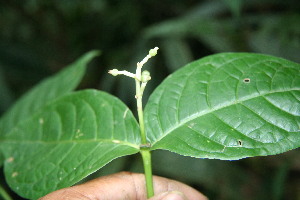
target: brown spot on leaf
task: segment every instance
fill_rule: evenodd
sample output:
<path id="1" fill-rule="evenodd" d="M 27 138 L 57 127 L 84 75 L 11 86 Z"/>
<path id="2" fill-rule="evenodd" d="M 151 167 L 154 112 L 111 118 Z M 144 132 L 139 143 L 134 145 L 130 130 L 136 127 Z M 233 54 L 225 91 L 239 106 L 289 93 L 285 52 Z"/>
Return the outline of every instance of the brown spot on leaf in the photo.
<path id="1" fill-rule="evenodd" d="M 9 157 L 7 160 L 8 163 L 10 163 L 14 161 L 14 157 Z"/>
<path id="2" fill-rule="evenodd" d="M 12 175 L 13 178 L 17 176 L 18 174 L 18 172 L 13 172 Z"/>

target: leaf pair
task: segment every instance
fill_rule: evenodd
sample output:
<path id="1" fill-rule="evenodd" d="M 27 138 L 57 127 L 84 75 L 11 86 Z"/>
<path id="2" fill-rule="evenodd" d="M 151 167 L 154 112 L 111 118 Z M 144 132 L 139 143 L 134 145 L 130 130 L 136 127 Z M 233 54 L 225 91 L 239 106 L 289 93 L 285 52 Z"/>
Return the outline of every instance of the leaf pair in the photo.
<path id="1" fill-rule="evenodd" d="M 213 158 L 231 160 L 253 156 L 277 154 L 300 146 L 300 133 L 299 129 L 300 119 L 300 65 L 283 59 L 263 55 L 244 53 L 224 53 L 206 57 L 189 64 L 168 77 L 152 94 L 145 108 L 145 122 L 148 140 L 152 146 L 150 150 L 165 149 L 184 155 L 202 158 Z M 25 197 L 35 199 L 57 189 L 72 185 L 117 157 L 138 153 L 141 143 L 138 124 L 131 111 L 119 99 L 101 91 L 91 90 L 72 92 L 83 76 L 87 63 L 99 53 L 93 51 L 86 54 L 77 61 L 61 72 L 38 85 L 21 99 L 15 105 L 0 121 L 0 149 L 5 158 L 4 165 L 6 180 L 16 192 Z"/>

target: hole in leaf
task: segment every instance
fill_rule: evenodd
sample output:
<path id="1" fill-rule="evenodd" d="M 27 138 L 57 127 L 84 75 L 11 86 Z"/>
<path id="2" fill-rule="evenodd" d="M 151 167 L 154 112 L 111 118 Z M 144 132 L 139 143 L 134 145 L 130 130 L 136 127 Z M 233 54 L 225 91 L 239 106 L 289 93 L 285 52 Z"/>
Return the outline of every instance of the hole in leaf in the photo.
<path id="1" fill-rule="evenodd" d="M 246 83 L 250 83 L 251 79 L 250 81 L 250 78 L 247 78 L 243 79 L 243 82 Z"/>
<path id="2" fill-rule="evenodd" d="M 238 140 L 238 145 L 241 146 L 242 146 L 242 141 L 240 140 Z"/>

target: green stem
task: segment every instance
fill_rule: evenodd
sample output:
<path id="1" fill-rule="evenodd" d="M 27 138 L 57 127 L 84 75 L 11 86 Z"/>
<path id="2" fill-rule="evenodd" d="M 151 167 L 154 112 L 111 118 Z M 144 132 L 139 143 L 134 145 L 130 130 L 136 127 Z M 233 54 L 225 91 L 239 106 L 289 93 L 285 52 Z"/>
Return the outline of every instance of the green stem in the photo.
<path id="1" fill-rule="evenodd" d="M 4 189 L 0 184 L 0 196 L 2 196 L 3 200 L 13 200 L 10 196 Z"/>
<path id="2" fill-rule="evenodd" d="M 141 141 L 142 145 L 141 146 L 140 152 L 142 156 L 144 168 L 145 179 L 146 183 L 147 195 L 148 199 L 155 195 L 154 194 L 153 186 L 152 173 L 151 155 L 147 142 L 145 128 L 144 122 L 143 111 L 143 107 L 142 100 L 143 92 L 145 88 L 145 84 L 144 83 L 141 87 L 141 81 L 139 80 L 141 76 L 141 71 L 139 67 L 140 66 L 138 66 L 136 74 L 136 93 L 137 107 L 139 123 L 140 127 Z"/>
<path id="3" fill-rule="evenodd" d="M 144 169 L 146 183 L 147 193 L 147 198 L 150 198 L 154 196 L 153 182 L 152 173 L 151 155 L 151 152 L 147 149 L 141 149 L 141 153 L 143 161 Z"/>
<path id="4" fill-rule="evenodd" d="M 140 152 L 142 156 L 144 168 L 145 177 L 146 181 L 147 193 L 148 198 L 152 197 L 154 195 L 152 175 L 152 168 L 151 159 L 150 146 L 147 142 L 145 127 L 144 123 L 143 108 L 142 99 L 143 93 L 147 83 L 151 78 L 150 73 L 147 71 L 141 71 L 143 66 L 148 60 L 149 59 L 157 54 L 158 47 L 154 47 L 156 48 L 151 49 L 148 54 L 142 61 L 137 63 L 136 73 L 134 74 L 131 73 L 126 71 L 127 70 L 120 71 L 116 69 L 109 70 L 109 73 L 115 76 L 122 74 L 130 77 L 135 79 L 136 87 L 136 96 L 138 117 L 140 129 L 141 139 Z"/>

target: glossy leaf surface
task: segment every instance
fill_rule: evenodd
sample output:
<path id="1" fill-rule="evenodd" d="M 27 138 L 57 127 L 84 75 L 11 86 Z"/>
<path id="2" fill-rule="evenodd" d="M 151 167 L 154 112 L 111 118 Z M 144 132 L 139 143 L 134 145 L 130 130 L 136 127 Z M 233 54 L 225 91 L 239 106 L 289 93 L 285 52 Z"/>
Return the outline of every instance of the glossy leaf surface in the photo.
<path id="1" fill-rule="evenodd" d="M 9 184 L 17 193 L 26 198 L 36 199 L 54 190 L 72 185 L 100 168 L 115 158 L 126 155 L 137 153 L 139 149 L 140 138 L 138 125 L 133 115 L 123 103 L 118 99 L 106 93 L 93 90 L 83 90 L 83 91 L 72 93 L 64 96 L 50 103 L 37 112 L 30 115 L 24 120 L 19 123 L 2 142 L 0 147 L 3 151 L 6 159 L 4 164 L 6 179 Z"/>
<path id="2" fill-rule="evenodd" d="M 171 75 L 153 92 L 145 109 L 145 120 L 148 139 L 152 145 L 152 149 L 166 149 L 184 155 L 202 158 L 211 158 L 231 160 L 254 156 L 271 155 L 281 153 L 299 147 L 300 141 L 300 65 L 286 60 L 265 55 L 244 53 L 223 53 L 210 56 L 191 63 Z"/>
<path id="3" fill-rule="evenodd" d="M 55 99 L 75 89 L 81 80 L 84 75 L 87 65 L 95 56 L 99 55 L 99 51 L 90 51 L 81 57 L 76 61 L 68 66 L 64 69 L 55 75 L 43 81 L 28 92 L 16 102 L 12 108 L 8 112 L 4 114 L 0 121 L 0 143 L 11 131 L 19 123 L 26 119 L 34 112 L 38 110 L 43 106 Z M 0 151 L 0 167 L 3 162 L 3 158 Z"/>

